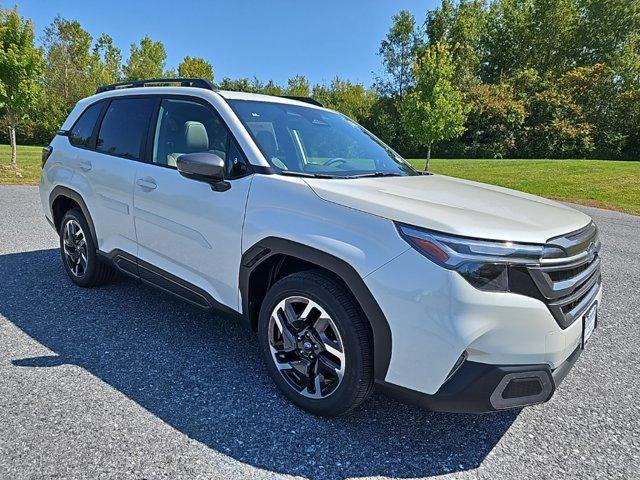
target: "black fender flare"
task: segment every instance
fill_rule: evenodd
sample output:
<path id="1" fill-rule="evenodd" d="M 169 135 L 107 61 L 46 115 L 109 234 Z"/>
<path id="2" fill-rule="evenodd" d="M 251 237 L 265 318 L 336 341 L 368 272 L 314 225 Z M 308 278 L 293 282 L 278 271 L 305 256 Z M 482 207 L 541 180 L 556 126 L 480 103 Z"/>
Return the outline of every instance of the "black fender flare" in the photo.
<path id="1" fill-rule="evenodd" d="M 75 201 L 79 206 L 88 224 L 93 239 L 97 242 L 97 238 L 94 224 L 88 208 L 82 196 L 77 192 L 67 187 L 61 186 L 56 186 L 49 195 L 49 208 L 53 218 L 54 213 L 53 205 L 57 198 L 62 196 L 67 197 Z M 54 226 L 58 231 L 58 225 L 55 224 L 56 219 L 54 217 Z"/>
<path id="2" fill-rule="evenodd" d="M 251 275 L 255 268 L 274 255 L 284 255 L 296 258 L 317 265 L 334 273 L 345 283 L 362 309 L 372 329 L 374 345 L 374 375 L 377 382 L 384 381 L 389 366 L 391 355 L 391 330 L 382 310 L 361 277 L 355 269 L 345 261 L 333 255 L 309 246 L 292 241 L 276 237 L 266 237 L 247 249 L 242 256 L 239 279 L 239 287 L 242 298 L 242 310 L 244 318 L 249 318 L 249 291 Z"/>

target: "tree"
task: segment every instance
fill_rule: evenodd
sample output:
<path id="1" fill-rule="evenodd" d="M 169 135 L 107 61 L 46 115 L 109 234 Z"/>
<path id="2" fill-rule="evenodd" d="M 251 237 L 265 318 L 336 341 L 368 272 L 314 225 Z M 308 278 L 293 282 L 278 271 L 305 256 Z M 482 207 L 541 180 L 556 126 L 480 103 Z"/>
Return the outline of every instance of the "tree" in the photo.
<path id="1" fill-rule="evenodd" d="M 535 34 L 531 37 L 531 64 L 541 74 L 559 75 L 576 66 L 581 49 L 578 39 L 578 29 L 582 20 L 576 4 L 576 0 L 535 0 L 532 16 L 533 26 L 531 31 Z"/>
<path id="2" fill-rule="evenodd" d="M 234 80 L 224 77 L 219 87 L 224 90 L 228 90 L 241 91 L 251 93 L 259 93 L 261 94 L 279 96 L 284 95 L 284 89 L 272 80 L 270 80 L 266 83 L 255 77 L 251 80 L 246 78 L 242 79 Z"/>
<path id="3" fill-rule="evenodd" d="M 272 80 L 267 81 L 269 82 L 264 83 L 260 83 L 259 88 L 256 88 L 256 92 L 263 93 L 261 94 L 269 95 L 280 96 L 285 94 L 283 87 L 282 87 Z"/>
<path id="4" fill-rule="evenodd" d="M 288 79 L 286 91 L 286 95 L 293 96 L 306 97 L 310 97 L 310 88 L 309 81 L 302 75 L 297 75 Z"/>
<path id="5" fill-rule="evenodd" d="M 414 17 L 408 11 L 404 10 L 393 16 L 392 25 L 386 37 L 381 43 L 378 53 L 382 58 L 386 79 L 381 81 L 380 88 L 396 95 L 401 98 L 413 82 L 412 66 L 414 55 L 421 43 L 417 31 Z"/>
<path id="6" fill-rule="evenodd" d="M 96 83 L 100 85 L 119 82 L 122 78 L 122 55 L 120 49 L 114 46 L 112 38 L 108 35 L 103 33 L 96 42 L 93 48 L 92 59 L 93 67 L 96 71 L 96 75 L 98 79 Z"/>
<path id="7" fill-rule="evenodd" d="M 630 42 L 637 41 L 637 37 L 640 32 L 640 4 L 634 0 L 576 0 L 582 19 L 579 28 L 580 43 L 583 47 L 581 54 L 583 65 L 599 63 L 612 64 Z"/>
<path id="8" fill-rule="evenodd" d="M 618 128 L 621 133 L 625 135 L 626 140 L 625 144 L 625 148 L 621 157 L 627 159 L 638 160 L 640 149 L 640 88 L 621 93 L 617 99 L 618 105 L 615 111 L 619 112 L 619 124 Z"/>
<path id="9" fill-rule="evenodd" d="M 201 78 L 213 81 L 214 77 L 213 70 L 211 64 L 202 58 L 196 57 L 185 56 L 183 60 L 178 67 L 178 73 L 180 77 L 191 78 Z"/>
<path id="10" fill-rule="evenodd" d="M 5 111 L 9 121 L 9 125 L 11 149 L 11 163 L 16 166 L 17 159 L 16 132 L 16 124 L 34 104 L 38 90 L 37 80 L 41 72 L 42 66 L 42 51 L 34 46 L 34 31 L 31 21 L 23 19 L 19 14 L 16 8 L 12 9 L 0 10 L 0 105 Z"/>
<path id="11" fill-rule="evenodd" d="M 612 59 L 611 64 L 612 68 L 620 78 L 626 87 L 633 89 L 637 88 L 640 84 L 640 27 L 637 32 L 628 36 L 621 48 L 618 50 L 618 54 Z"/>
<path id="12" fill-rule="evenodd" d="M 427 158 L 426 167 L 428 171 L 432 144 L 454 138 L 462 134 L 469 109 L 464 103 L 462 94 L 453 85 L 454 66 L 448 49 L 443 44 L 437 44 L 427 48 L 423 55 L 414 61 L 413 70 L 415 78 L 415 88 L 406 94 L 402 102 L 403 122 L 407 130 L 415 139 L 419 143 L 427 147 Z"/>
<path id="13" fill-rule="evenodd" d="M 363 126 L 372 132 L 386 143 L 394 148 L 400 154 L 407 157 L 418 154 L 421 147 L 416 145 L 412 138 L 407 132 L 403 125 L 399 102 L 394 98 L 372 92 L 374 99 L 370 109 L 365 118 L 357 119 Z"/>
<path id="14" fill-rule="evenodd" d="M 446 44 L 450 51 L 455 68 L 454 75 L 454 81 L 460 88 L 470 88 L 478 84 L 484 55 L 483 43 L 488 17 L 485 0 L 461 0 L 457 5 L 451 0 L 443 0 L 441 6 L 427 13 L 426 30 L 429 45 Z"/>
<path id="15" fill-rule="evenodd" d="M 488 22 L 483 42 L 486 53 L 484 61 L 484 79 L 492 83 L 501 81 L 509 77 L 519 70 L 533 68 L 543 77 L 548 77 L 563 73 L 576 65 L 577 61 L 580 57 L 581 47 L 579 41 L 578 28 L 582 20 L 575 0 L 496 0 L 491 3 Z"/>
<path id="16" fill-rule="evenodd" d="M 232 79 L 228 77 L 224 77 L 220 83 L 218 87 L 222 90 L 237 91 L 251 93 L 256 93 L 255 80 L 252 86 L 252 82 L 248 78 Z"/>
<path id="17" fill-rule="evenodd" d="M 56 91 L 65 105 L 72 106 L 80 99 L 92 93 L 93 85 L 89 84 L 91 56 L 90 50 L 92 39 L 91 35 L 81 27 L 77 21 L 70 21 L 58 16 L 45 30 L 44 44 L 46 51 L 46 60 L 45 83 L 48 92 Z"/>
<path id="18" fill-rule="evenodd" d="M 43 78 L 44 93 L 41 97 L 37 110 L 37 115 L 40 119 L 40 129 L 45 137 L 53 136 L 77 101 L 94 93 L 99 80 L 96 75 L 91 52 L 92 36 L 83 29 L 77 21 L 71 21 L 57 16 L 52 23 L 45 30 L 44 40 L 45 54 L 45 66 Z"/>
<path id="19" fill-rule="evenodd" d="M 608 158 L 620 156 L 624 148 L 626 138 L 621 127 L 620 110 L 617 105 L 619 94 L 618 80 L 613 70 L 605 64 L 597 64 L 589 66 L 581 67 L 570 70 L 553 82 L 552 87 L 568 96 L 572 102 L 579 106 L 580 115 L 571 117 L 578 121 L 592 125 L 593 131 L 593 153 L 599 157 Z"/>
<path id="20" fill-rule="evenodd" d="M 131 44 L 130 51 L 130 56 L 124 68 L 124 72 L 126 80 L 140 80 L 156 78 L 162 78 L 167 56 L 164 45 L 159 41 L 154 42 L 146 35 L 140 42 L 139 46 L 135 44 Z"/>
<path id="21" fill-rule="evenodd" d="M 328 87 L 325 85 L 315 85 L 311 96 L 322 103 L 328 108 L 334 109 L 359 122 L 364 123 L 370 114 L 372 106 L 375 101 L 375 93 L 367 89 L 361 84 L 355 84 L 347 80 L 336 77 Z"/>
<path id="22" fill-rule="evenodd" d="M 567 92 L 551 84 L 548 88 L 536 94 L 531 101 L 527 132 L 524 143 L 527 153 L 535 158 L 583 158 L 591 154 L 594 149 L 594 125 L 585 120 L 581 106 L 575 102 Z"/>
<path id="23" fill-rule="evenodd" d="M 223 89 L 278 95 L 311 96 L 355 119 L 406 156 L 429 155 L 436 142 L 443 156 L 582 156 L 614 158 L 638 158 L 640 141 L 638 108 L 640 96 L 640 0 L 440 0 L 423 21 L 402 10 L 396 15 L 378 50 L 383 68 L 372 89 L 337 77 L 327 84 L 313 85 L 302 75 L 291 76 L 284 85 L 251 77 L 234 79 L 224 78 L 218 84 Z M 214 78 L 211 65 L 202 58 L 186 56 L 175 70 L 165 70 L 166 53 L 162 44 L 146 37 L 132 46 L 126 66 L 122 66 L 122 54 L 110 36 L 104 33 L 96 40 L 75 21 L 57 17 L 44 31 L 42 44 L 44 56 L 43 72 L 24 73 L 25 82 L 16 89 L 11 71 L 18 67 L 27 69 L 33 59 L 33 42 L 28 36 L 8 33 L 29 23 L 9 28 L 9 10 L 0 10 L 0 57 L 0 93 L 0 141 L 48 143 L 77 101 L 94 93 L 97 86 L 126 79 L 174 76 Z M 16 113 L 8 108 L 7 88 L 20 93 L 12 95 L 16 102 L 23 93 L 33 105 Z M 23 42 L 28 53 L 17 54 Z"/>
<path id="24" fill-rule="evenodd" d="M 462 138 L 464 146 L 463 154 L 482 157 L 497 158 L 502 158 L 517 152 L 517 143 L 521 136 L 526 116 L 526 109 L 524 101 L 517 98 L 512 85 L 503 83 L 494 85 L 484 84 L 473 87 L 467 92 L 467 99 L 471 107 L 466 124 L 466 130 Z"/>

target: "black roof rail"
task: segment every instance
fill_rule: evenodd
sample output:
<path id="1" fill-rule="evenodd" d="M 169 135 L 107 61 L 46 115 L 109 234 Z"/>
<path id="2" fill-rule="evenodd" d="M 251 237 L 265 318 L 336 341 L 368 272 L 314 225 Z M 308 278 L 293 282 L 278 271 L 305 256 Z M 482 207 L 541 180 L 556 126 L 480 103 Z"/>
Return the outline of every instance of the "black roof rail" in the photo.
<path id="1" fill-rule="evenodd" d="M 96 94 L 108 91 L 137 87 L 158 86 L 170 86 L 174 84 L 185 87 L 196 87 L 216 91 L 217 89 L 210 80 L 199 78 L 162 78 L 160 79 L 150 79 L 130 81 L 126 81 L 107 85 L 99 86 L 96 91 Z"/>
<path id="2" fill-rule="evenodd" d="M 295 100 L 306 103 L 321 107 L 325 106 L 320 102 L 310 97 L 294 96 L 283 95 L 282 98 L 285 98 Z"/>

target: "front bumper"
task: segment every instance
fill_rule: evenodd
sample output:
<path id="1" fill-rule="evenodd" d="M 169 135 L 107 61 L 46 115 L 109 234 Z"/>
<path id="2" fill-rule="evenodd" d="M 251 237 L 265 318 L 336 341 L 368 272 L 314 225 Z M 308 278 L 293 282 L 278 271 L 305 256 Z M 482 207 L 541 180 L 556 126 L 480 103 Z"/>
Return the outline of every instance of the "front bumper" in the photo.
<path id="1" fill-rule="evenodd" d="M 492 365 L 469 361 L 464 362 L 458 371 L 433 395 L 426 394 L 384 382 L 377 385 L 380 390 L 390 396 L 404 402 L 420 406 L 435 411 L 463 413 L 483 413 L 541 403 L 548 401 L 583 351 L 579 346 L 562 364 L 553 370 L 547 364 L 531 365 Z"/>
<path id="2" fill-rule="evenodd" d="M 478 290 L 456 273 L 437 266 L 413 250 L 409 250 L 365 278 L 365 282 L 382 309 L 391 331 L 390 361 L 384 376 L 375 379 L 381 389 L 412 403 L 418 403 L 436 410 L 482 412 L 543 402 L 551 397 L 556 387 L 579 355 L 582 341 L 582 321 L 578 320 L 563 329 L 542 300 L 518 293 L 488 292 Z M 601 301 L 601 286 L 589 303 Z M 456 369 L 464 355 L 466 360 Z M 496 393 L 498 387 L 508 391 Z M 537 378 L 530 382 L 521 379 Z M 518 391 L 530 392 L 522 396 Z"/>

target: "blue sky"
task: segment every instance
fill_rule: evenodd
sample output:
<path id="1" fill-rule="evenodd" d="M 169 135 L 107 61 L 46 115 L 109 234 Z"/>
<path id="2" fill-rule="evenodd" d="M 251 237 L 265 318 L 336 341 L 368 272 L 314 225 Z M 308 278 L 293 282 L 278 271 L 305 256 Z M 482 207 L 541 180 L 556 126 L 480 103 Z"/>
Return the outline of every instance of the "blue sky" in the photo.
<path id="1" fill-rule="evenodd" d="M 110 34 L 127 58 L 130 43 L 139 41 L 145 34 L 164 43 L 168 54 L 167 67 L 176 67 L 184 55 L 201 56 L 213 64 L 215 79 L 229 76 L 233 78 L 256 75 L 262 80 L 272 79 L 283 84 L 289 76 L 304 74 L 314 83 L 328 82 L 336 75 L 369 85 L 382 67 L 377 50 L 390 25 L 392 15 L 407 8 L 421 24 L 427 10 L 432 9 L 438 0 L 341 0 L 272 0 L 254 1 L 242 0 L 214 1 L 176 0 L 111 0 L 107 1 L 29 0 L 16 2 L 21 14 L 34 20 L 38 39 L 42 37 L 44 29 L 57 15 L 76 20 L 96 38 L 103 32 Z"/>

